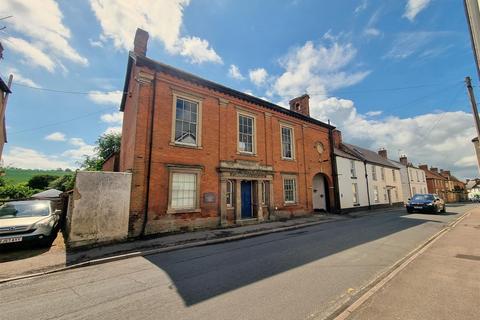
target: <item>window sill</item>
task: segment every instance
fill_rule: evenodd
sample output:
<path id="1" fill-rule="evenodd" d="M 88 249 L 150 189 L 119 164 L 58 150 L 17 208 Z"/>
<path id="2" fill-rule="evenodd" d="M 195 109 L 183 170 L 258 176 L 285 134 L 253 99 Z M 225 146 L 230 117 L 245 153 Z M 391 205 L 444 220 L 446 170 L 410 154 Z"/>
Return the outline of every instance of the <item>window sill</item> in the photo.
<path id="1" fill-rule="evenodd" d="M 284 206 L 295 206 L 298 204 L 295 202 L 284 202 Z"/>
<path id="2" fill-rule="evenodd" d="M 257 155 L 254 153 L 245 152 L 237 151 L 237 155 L 252 157 L 256 157 Z"/>
<path id="3" fill-rule="evenodd" d="M 182 144 L 173 142 L 168 143 L 172 146 L 177 147 L 179 147 L 191 149 L 203 149 L 203 147 L 202 146 L 198 146 Z"/>
<path id="4" fill-rule="evenodd" d="M 200 208 L 192 209 L 171 209 L 171 208 L 167 210 L 167 214 L 173 214 L 190 213 L 200 213 L 201 211 L 201 209 Z"/>
<path id="5" fill-rule="evenodd" d="M 282 160 L 285 161 L 295 162 L 297 160 L 294 158 L 288 158 L 282 157 Z"/>
<path id="6" fill-rule="evenodd" d="M 351 179 L 357 179 L 357 177 L 356 176 L 352 176 Z"/>

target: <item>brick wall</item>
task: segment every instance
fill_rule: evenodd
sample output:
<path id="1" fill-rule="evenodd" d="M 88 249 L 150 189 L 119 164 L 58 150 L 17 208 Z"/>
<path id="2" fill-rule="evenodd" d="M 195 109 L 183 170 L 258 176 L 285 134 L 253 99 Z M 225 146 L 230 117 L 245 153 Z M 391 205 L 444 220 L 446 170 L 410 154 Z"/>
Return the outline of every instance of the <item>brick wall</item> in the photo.
<path id="1" fill-rule="evenodd" d="M 301 215 L 312 212 L 312 179 L 318 173 L 324 173 L 329 187 L 333 187 L 328 128 L 301 120 L 191 83 L 160 72 L 156 73 L 155 81 L 148 81 L 150 75 L 153 79 L 154 72 L 144 67 L 133 67 L 131 75 L 128 95 L 125 103 L 120 162 L 120 171 L 132 171 L 133 177 L 130 222 L 130 236 L 138 236 L 142 227 L 146 197 L 149 150 L 149 133 L 153 124 L 153 133 L 148 201 L 148 220 L 146 234 L 172 231 L 186 228 L 190 229 L 218 226 L 220 217 L 220 179 L 218 169 L 220 161 L 248 160 L 272 166 L 274 170 L 273 191 L 273 206 L 278 214 Z M 205 203 L 200 195 L 200 204 L 201 212 L 167 214 L 169 180 L 167 164 L 198 165 L 202 167 L 200 179 L 200 194 L 211 193 L 216 194 L 216 201 L 212 203 Z M 171 145 L 173 92 L 180 92 L 198 97 L 202 100 L 201 149 L 195 149 Z M 246 112 L 255 116 L 256 122 L 256 156 L 237 154 L 237 111 Z M 280 123 L 286 123 L 294 128 L 295 150 L 295 160 L 281 160 Z M 297 174 L 297 204 L 285 206 L 283 202 L 283 186 L 282 173 Z M 329 188 L 329 206 L 334 207 L 334 195 L 333 188 Z M 320 156 L 315 146 L 320 141 L 326 151 Z M 150 118 L 154 91 L 155 95 L 154 117 L 152 123 Z"/>

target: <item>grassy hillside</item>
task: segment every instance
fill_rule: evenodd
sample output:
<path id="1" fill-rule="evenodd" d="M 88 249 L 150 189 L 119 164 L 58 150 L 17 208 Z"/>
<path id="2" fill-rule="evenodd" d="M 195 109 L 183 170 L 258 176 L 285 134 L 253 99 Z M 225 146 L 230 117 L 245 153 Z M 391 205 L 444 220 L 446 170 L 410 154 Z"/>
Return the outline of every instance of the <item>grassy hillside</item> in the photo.
<path id="1" fill-rule="evenodd" d="M 6 174 L 2 177 L 11 184 L 23 183 L 21 182 L 27 182 L 32 176 L 40 174 L 47 174 L 57 176 L 63 176 L 72 172 L 67 172 L 60 170 L 47 170 L 31 169 L 9 168 L 4 168 Z"/>

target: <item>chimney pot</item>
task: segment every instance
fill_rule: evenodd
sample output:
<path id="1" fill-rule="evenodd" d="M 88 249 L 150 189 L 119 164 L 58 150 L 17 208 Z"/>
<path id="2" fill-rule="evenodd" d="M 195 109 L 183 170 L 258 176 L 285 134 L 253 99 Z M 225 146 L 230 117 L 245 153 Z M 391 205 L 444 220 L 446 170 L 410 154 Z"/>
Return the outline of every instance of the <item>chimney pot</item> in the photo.
<path id="1" fill-rule="evenodd" d="M 142 29 L 138 28 L 137 29 L 135 34 L 134 43 L 134 51 L 137 55 L 146 56 L 147 48 L 147 47 L 149 36 L 148 32 Z"/>
<path id="2" fill-rule="evenodd" d="M 308 94 L 304 94 L 304 95 L 295 98 L 289 101 L 290 109 L 291 110 L 302 114 L 306 116 L 310 116 L 309 111 L 309 98 L 310 98 Z"/>

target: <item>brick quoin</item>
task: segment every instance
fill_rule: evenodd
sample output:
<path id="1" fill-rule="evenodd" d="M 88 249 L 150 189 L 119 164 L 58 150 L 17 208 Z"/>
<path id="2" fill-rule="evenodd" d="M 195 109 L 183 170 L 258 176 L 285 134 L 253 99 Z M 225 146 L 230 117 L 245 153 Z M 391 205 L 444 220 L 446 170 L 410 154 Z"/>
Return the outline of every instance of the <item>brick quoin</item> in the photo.
<path id="1" fill-rule="evenodd" d="M 226 199 L 221 184 L 228 175 L 253 175 L 255 179 L 263 173 L 253 168 L 267 168 L 270 178 L 268 196 L 273 196 L 265 205 L 261 205 L 253 198 L 255 217 L 248 223 L 313 214 L 313 195 L 321 194 L 323 190 L 314 190 L 313 183 L 315 175 L 319 174 L 326 183 L 326 210 L 335 211 L 335 198 L 330 137 L 334 128 L 309 117 L 308 95 L 301 96 L 301 113 L 291 111 L 200 78 L 145 57 L 148 33 L 136 31 L 142 39 L 135 39 L 135 51 L 130 52 L 121 109 L 124 113 L 119 170 L 133 172 L 129 228 L 130 236 L 135 237 L 143 234 L 152 234 L 194 229 L 243 224 L 235 207 L 237 199 L 233 208 L 226 208 L 222 202 Z M 201 100 L 202 105 L 201 120 L 201 148 L 192 148 L 178 146 L 171 142 L 174 95 L 178 92 Z M 199 167 L 199 210 L 195 212 L 168 212 L 170 180 L 169 170 L 170 166 Z M 255 117 L 256 155 L 241 155 L 237 150 L 237 112 L 247 112 Z M 295 154 L 294 160 L 283 160 L 281 150 L 281 124 L 290 126 L 293 130 Z M 285 175 L 296 176 L 297 198 L 295 204 L 284 204 L 283 179 Z M 224 164 L 242 167 L 238 170 L 227 168 L 227 172 L 222 171 Z M 254 192 L 261 189 L 254 180 Z M 206 195 L 211 195 L 207 202 Z"/>

